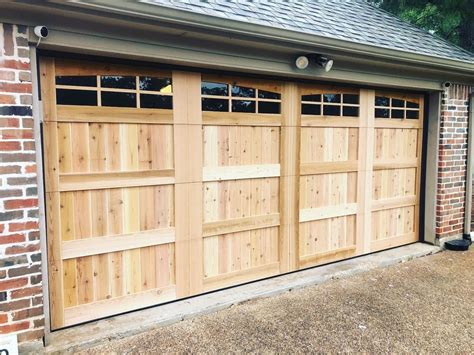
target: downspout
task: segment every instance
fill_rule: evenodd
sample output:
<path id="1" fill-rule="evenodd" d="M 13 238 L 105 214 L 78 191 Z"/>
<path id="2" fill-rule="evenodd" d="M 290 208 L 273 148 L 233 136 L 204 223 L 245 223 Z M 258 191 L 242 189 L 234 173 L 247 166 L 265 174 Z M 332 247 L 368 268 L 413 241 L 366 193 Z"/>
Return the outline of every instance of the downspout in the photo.
<path id="1" fill-rule="evenodd" d="M 464 232 L 463 239 L 470 239 L 474 234 L 474 230 L 471 231 L 472 218 L 473 190 L 474 161 L 474 92 L 470 94 L 468 106 L 468 135 L 467 158 L 467 165 L 466 188 L 465 209 Z"/>

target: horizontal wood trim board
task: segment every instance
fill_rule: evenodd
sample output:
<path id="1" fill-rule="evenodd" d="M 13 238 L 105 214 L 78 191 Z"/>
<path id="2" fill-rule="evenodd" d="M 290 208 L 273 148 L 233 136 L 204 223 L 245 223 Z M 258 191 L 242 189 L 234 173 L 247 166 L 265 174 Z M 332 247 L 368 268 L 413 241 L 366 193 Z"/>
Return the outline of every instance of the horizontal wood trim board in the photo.
<path id="1" fill-rule="evenodd" d="M 232 286 L 240 284 L 246 282 L 252 281 L 275 275 L 280 272 L 280 265 L 279 261 L 274 263 L 268 264 L 249 269 L 241 270 L 220 275 L 204 278 L 203 283 L 205 291 L 208 291 L 225 287 L 232 285 Z"/>
<path id="2" fill-rule="evenodd" d="M 412 159 L 414 160 L 406 161 L 401 161 L 401 162 L 397 160 L 391 161 L 375 161 L 373 166 L 373 170 L 385 170 L 398 169 L 413 168 L 417 168 L 419 167 L 419 163 L 418 159 Z"/>
<path id="3" fill-rule="evenodd" d="M 148 307 L 162 303 L 171 301 L 176 299 L 176 293 L 174 284 L 163 288 L 150 290 L 134 294 L 98 301 L 69 308 L 65 308 L 64 313 L 64 326 L 68 326 L 77 324 L 92 320 L 130 311 Z"/>
<path id="4" fill-rule="evenodd" d="M 92 106 L 81 106 L 59 105 L 57 107 L 57 121 L 64 122 L 76 122 L 99 123 L 133 123 L 156 124 L 173 124 L 173 111 L 164 109 L 144 109 L 127 107 L 125 108 Z"/>
<path id="5" fill-rule="evenodd" d="M 161 229 L 151 230 L 121 235 L 117 235 L 67 241 L 62 242 L 62 260 L 88 256 L 146 247 L 171 243 L 175 242 L 175 228 L 167 228 L 165 229 Z"/>
<path id="6" fill-rule="evenodd" d="M 312 175 L 332 173 L 349 172 L 354 172 L 358 170 L 358 161 L 344 161 L 340 162 L 323 162 L 305 163 L 301 164 L 300 169 L 300 175 Z"/>
<path id="7" fill-rule="evenodd" d="M 203 226 L 203 236 L 206 237 L 212 236 L 232 233 L 245 231 L 280 226 L 280 216 L 279 212 L 274 214 L 263 215 L 257 216 L 249 217 L 212 222 L 204 223 Z"/>
<path id="8" fill-rule="evenodd" d="M 360 125 L 359 118 L 355 117 L 347 118 L 348 117 L 327 116 L 323 116 L 303 115 L 301 118 L 301 126 L 316 127 L 359 127 Z"/>
<path id="9" fill-rule="evenodd" d="M 356 250 L 356 246 L 351 246 L 347 247 L 341 248 L 334 250 L 328 251 L 306 256 L 300 257 L 299 264 L 300 267 L 303 268 L 312 266 L 326 262 L 332 261 L 336 259 L 342 259 L 347 258 L 355 254 Z"/>
<path id="10" fill-rule="evenodd" d="M 350 204 L 340 205 L 336 206 L 332 206 L 316 208 L 301 209 L 299 215 L 299 219 L 300 223 L 314 221 L 324 219 L 339 217 L 356 214 L 358 208 L 357 203 L 352 203 Z"/>
<path id="11" fill-rule="evenodd" d="M 206 182 L 216 181 L 235 180 L 244 179 L 261 178 L 280 177 L 280 164 L 263 164 L 261 165 L 250 165 L 232 166 L 210 167 L 203 167 L 203 181 Z"/>
<path id="12" fill-rule="evenodd" d="M 422 127 L 420 120 L 409 120 L 387 119 L 378 119 L 376 118 L 374 123 L 374 127 L 377 128 L 383 128 L 410 129 L 410 128 L 417 129 L 421 129 Z"/>
<path id="13" fill-rule="evenodd" d="M 381 210 L 397 208 L 403 207 L 414 206 L 418 205 L 418 197 L 413 195 L 409 196 L 393 198 L 372 201 L 372 212 Z"/>
<path id="14" fill-rule="evenodd" d="M 207 112 L 205 110 L 202 114 L 203 125 L 227 125 L 258 126 L 281 126 L 282 115 L 277 115 L 255 114 L 224 112 Z"/>
<path id="15" fill-rule="evenodd" d="M 417 242 L 419 239 L 414 231 L 410 233 L 405 234 L 398 236 L 377 240 L 371 242 L 371 250 L 372 252 L 399 246 L 406 244 Z"/>
<path id="16" fill-rule="evenodd" d="M 59 191 L 74 191 L 100 189 L 127 187 L 142 186 L 167 185 L 175 183 L 174 173 L 174 169 L 165 169 L 161 170 L 152 170 L 128 172 L 95 173 L 75 174 L 59 174 Z"/>

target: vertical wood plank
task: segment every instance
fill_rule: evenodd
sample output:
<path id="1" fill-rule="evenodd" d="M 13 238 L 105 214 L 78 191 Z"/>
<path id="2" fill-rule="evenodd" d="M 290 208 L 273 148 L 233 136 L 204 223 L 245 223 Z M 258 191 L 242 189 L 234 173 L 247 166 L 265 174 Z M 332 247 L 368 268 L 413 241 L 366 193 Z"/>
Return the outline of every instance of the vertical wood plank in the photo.
<path id="1" fill-rule="evenodd" d="M 45 57 L 41 59 L 40 68 L 41 78 L 42 82 L 41 89 L 43 108 L 43 113 L 45 121 L 44 126 L 44 135 L 45 139 L 44 152 L 46 200 L 48 263 L 49 289 L 50 295 L 51 327 L 54 329 L 64 326 L 64 299 L 63 276 L 63 266 L 61 254 L 61 242 L 60 195 L 58 191 L 59 181 L 59 162 L 58 131 L 56 121 L 55 69 L 54 59 Z"/>
<path id="2" fill-rule="evenodd" d="M 279 245 L 280 273 L 289 272 L 298 268 L 298 258 L 299 250 L 298 243 L 299 215 L 299 179 L 301 122 L 300 105 L 301 98 L 299 87 L 294 83 L 285 83 L 282 88 L 282 120 L 280 148 L 280 162 L 281 166 L 280 187 L 280 223 Z"/>
<path id="3" fill-rule="evenodd" d="M 358 193 L 358 208 L 356 220 L 357 220 L 356 251 L 357 254 L 364 254 L 370 252 L 371 232 L 371 217 L 372 191 L 374 148 L 374 119 L 375 91 L 371 90 L 361 89 L 360 94 L 359 143 L 358 150 L 359 154 L 357 187 Z"/>
<path id="4" fill-rule="evenodd" d="M 176 240 L 175 249 L 176 291 L 177 297 L 184 297 L 201 292 L 203 276 L 202 239 L 202 210 L 203 206 L 202 197 L 202 140 L 201 87 L 201 77 L 199 73 L 190 73 L 173 71 L 173 82 L 174 108 L 173 112 L 174 122 L 174 160 L 176 184 L 175 189 L 175 226 Z"/>

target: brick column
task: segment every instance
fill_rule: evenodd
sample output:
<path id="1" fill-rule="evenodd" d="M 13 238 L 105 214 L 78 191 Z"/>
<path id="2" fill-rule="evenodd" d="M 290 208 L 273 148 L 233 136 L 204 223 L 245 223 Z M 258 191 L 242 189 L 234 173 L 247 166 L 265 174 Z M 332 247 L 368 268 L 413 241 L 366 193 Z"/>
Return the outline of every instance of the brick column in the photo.
<path id="1" fill-rule="evenodd" d="M 439 151 L 437 192 L 436 223 L 436 234 L 437 238 L 460 236 L 463 234 L 464 215 L 465 207 L 465 193 L 467 158 L 468 122 L 468 105 L 469 95 L 472 88 L 464 85 L 453 85 L 448 89 L 446 89 L 442 96 L 440 124 Z M 428 149 L 435 149 L 435 147 L 428 147 Z"/>
<path id="2" fill-rule="evenodd" d="M 44 336 L 44 323 L 41 268 L 41 259 L 38 224 L 38 199 L 35 150 L 32 113 L 32 88 L 27 31 L 26 27 L 0 23 L 0 334 L 17 333 L 19 342 L 35 340 Z"/>

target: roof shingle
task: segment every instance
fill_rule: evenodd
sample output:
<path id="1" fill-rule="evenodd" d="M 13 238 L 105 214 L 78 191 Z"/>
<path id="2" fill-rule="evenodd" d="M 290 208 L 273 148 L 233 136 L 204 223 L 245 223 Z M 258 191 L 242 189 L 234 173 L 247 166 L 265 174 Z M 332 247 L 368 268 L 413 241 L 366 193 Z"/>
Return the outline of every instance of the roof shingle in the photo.
<path id="1" fill-rule="evenodd" d="M 143 2 L 215 17 L 250 23 L 304 33 L 306 33 L 358 43 L 430 56 L 450 59 L 474 63 L 474 54 L 471 53 L 373 6 L 362 0 L 314 0 L 294 1 L 275 0 L 271 1 L 245 0 L 141 0 Z"/>

